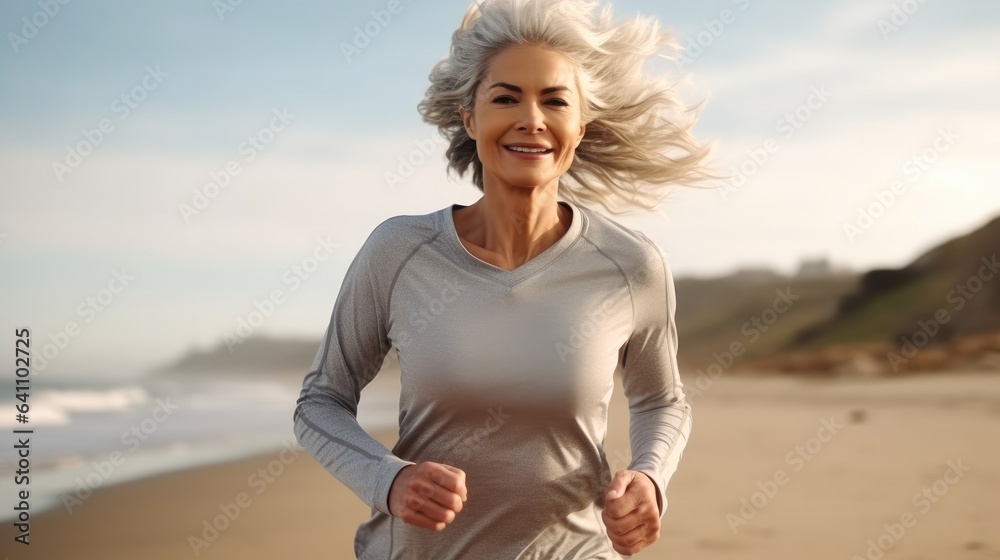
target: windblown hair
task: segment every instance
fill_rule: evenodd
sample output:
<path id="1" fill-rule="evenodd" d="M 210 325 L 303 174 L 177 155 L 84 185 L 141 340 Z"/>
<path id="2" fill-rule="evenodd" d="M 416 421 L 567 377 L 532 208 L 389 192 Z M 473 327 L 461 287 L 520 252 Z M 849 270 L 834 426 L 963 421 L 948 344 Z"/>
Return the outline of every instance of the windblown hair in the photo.
<path id="1" fill-rule="evenodd" d="M 711 149 L 698 144 L 691 131 L 697 118 L 697 107 L 686 109 L 673 87 L 662 78 L 643 73 L 643 65 L 653 55 L 673 61 L 680 49 L 670 33 L 662 30 L 654 18 L 639 17 L 613 26 L 611 6 L 604 7 L 597 19 L 592 14 L 598 3 L 582 0 L 486 0 L 469 6 L 458 30 L 453 33 L 450 55 L 434 65 L 429 77 L 431 83 L 418 109 L 424 121 L 436 126 L 449 145 L 446 153 L 449 169 L 462 177 L 471 165 L 474 185 L 483 191 L 483 166 L 477 154 L 476 142 L 466 132 L 458 107 L 472 110 L 477 88 L 494 57 L 509 46 L 526 44 L 551 48 L 566 57 L 575 68 L 581 99 L 581 120 L 588 126 L 569 169 L 559 182 L 559 193 L 576 203 L 597 202 L 616 215 L 618 203 L 654 210 L 670 192 L 669 183 L 694 186 L 715 177 L 701 165 Z"/>

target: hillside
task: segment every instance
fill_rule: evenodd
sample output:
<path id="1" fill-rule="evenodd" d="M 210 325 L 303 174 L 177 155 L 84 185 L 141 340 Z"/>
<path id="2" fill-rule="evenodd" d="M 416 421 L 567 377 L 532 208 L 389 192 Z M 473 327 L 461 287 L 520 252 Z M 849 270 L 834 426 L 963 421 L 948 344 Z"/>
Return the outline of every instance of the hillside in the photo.
<path id="1" fill-rule="evenodd" d="M 261 375 L 297 370 L 304 375 L 308 370 L 319 348 L 320 340 L 277 338 L 261 336 L 252 336 L 240 344 L 234 346 L 232 354 L 226 344 L 220 342 L 216 347 L 205 350 L 193 349 L 173 362 L 153 370 L 153 375 L 193 375 L 205 372 L 210 372 Z"/>
<path id="2" fill-rule="evenodd" d="M 975 231 L 937 246 L 901 269 L 879 269 L 870 271 L 862 276 L 857 290 L 841 300 L 834 316 L 805 330 L 788 345 L 787 349 L 807 349 L 847 343 L 867 343 L 896 341 L 919 330 L 919 321 L 933 321 L 940 328 L 933 340 L 942 344 L 957 336 L 964 336 L 1000 329 L 1000 244 L 1000 217 Z"/>
<path id="3" fill-rule="evenodd" d="M 880 376 L 913 372 L 963 369 L 1000 371 L 1000 217 L 974 231 L 936 246 L 903 268 L 871 270 L 862 276 L 857 289 L 839 300 L 836 312 L 827 319 L 804 329 L 775 355 L 745 364 L 751 369 L 820 375 L 838 374 Z"/>
<path id="4" fill-rule="evenodd" d="M 712 353 L 722 354 L 736 344 L 741 360 L 769 355 L 791 343 L 802 329 L 826 320 L 836 313 L 839 299 L 855 289 L 857 278 L 852 275 L 835 275 L 819 277 L 788 277 L 774 274 L 749 280 L 738 274 L 709 279 L 681 278 L 675 280 L 677 299 L 676 319 L 679 339 L 678 363 L 687 367 L 702 368 L 716 360 Z"/>

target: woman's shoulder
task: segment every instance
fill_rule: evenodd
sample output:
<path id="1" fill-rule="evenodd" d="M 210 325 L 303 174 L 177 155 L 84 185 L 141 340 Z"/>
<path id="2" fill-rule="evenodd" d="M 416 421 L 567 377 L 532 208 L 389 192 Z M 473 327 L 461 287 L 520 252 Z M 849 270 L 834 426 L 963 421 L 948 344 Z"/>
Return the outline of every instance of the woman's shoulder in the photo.
<path id="1" fill-rule="evenodd" d="M 391 260 L 395 256 L 402 256 L 410 253 L 419 245 L 434 239 L 441 230 L 441 224 L 440 215 L 444 210 L 438 210 L 424 214 L 404 214 L 396 215 L 386 218 L 375 226 L 368 235 L 362 247 L 361 252 L 383 259 Z"/>
<path id="2" fill-rule="evenodd" d="M 373 229 L 369 236 L 385 238 L 391 238 L 395 236 L 408 235 L 423 238 L 433 236 L 440 228 L 438 219 L 441 209 L 427 214 L 404 214 L 396 215 L 386 218 Z"/>
<path id="3" fill-rule="evenodd" d="M 610 259 L 616 262 L 626 272 L 648 271 L 666 267 L 666 256 L 659 244 L 642 231 L 625 226 L 613 218 L 601 212 L 583 207 L 581 207 L 588 217 L 588 226 L 584 236 Z"/>

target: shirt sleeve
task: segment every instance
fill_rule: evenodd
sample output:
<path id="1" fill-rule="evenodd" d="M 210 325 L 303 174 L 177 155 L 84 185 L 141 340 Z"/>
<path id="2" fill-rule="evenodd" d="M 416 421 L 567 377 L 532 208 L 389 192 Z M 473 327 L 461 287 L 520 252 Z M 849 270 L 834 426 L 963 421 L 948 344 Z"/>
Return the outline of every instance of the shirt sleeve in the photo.
<path id="1" fill-rule="evenodd" d="M 666 488 L 677 468 L 691 431 L 692 413 L 690 404 L 686 401 L 677 363 L 678 337 L 674 320 L 676 299 L 672 274 L 661 248 L 647 237 L 638 233 L 651 246 L 650 257 L 634 272 L 635 324 L 622 358 L 622 381 L 624 393 L 628 401 L 630 422 L 629 431 L 632 458 L 628 469 L 644 473 L 650 477 L 656 487 L 661 520 L 667 508 Z"/>
<path id="2" fill-rule="evenodd" d="M 370 507 L 389 515 L 388 496 L 393 481 L 400 470 L 414 462 L 402 460 L 366 432 L 357 422 L 357 409 L 361 391 L 379 372 L 385 356 L 391 347 L 387 333 L 387 312 L 388 284 L 374 265 L 379 257 L 377 234 L 373 232 L 348 268 L 321 345 L 303 385 L 293 416 L 294 432 L 300 445 L 330 473 Z"/>

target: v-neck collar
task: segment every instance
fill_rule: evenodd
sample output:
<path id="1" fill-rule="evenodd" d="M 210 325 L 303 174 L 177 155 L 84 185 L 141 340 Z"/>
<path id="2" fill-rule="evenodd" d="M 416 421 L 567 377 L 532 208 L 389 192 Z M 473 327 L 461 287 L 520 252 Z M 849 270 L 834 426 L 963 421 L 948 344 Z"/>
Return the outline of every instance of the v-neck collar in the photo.
<path id="1" fill-rule="evenodd" d="M 467 207 L 455 203 L 442 209 L 444 237 L 460 259 L 479 274 L 496 280 L 507 285 L 511 286 L 524 280 L 551 264 L 579 239 L 583 230 L 584 215 L 576 205 L 568 201 L 557 202 L 572 211 L 572 220 L 567 231 L 556 242 L 534 257 L 512 270 L 507 270 L 484 261 L 470 253 L 462 243 L 458 235 L 454 220 L 454 210 Z"/>

